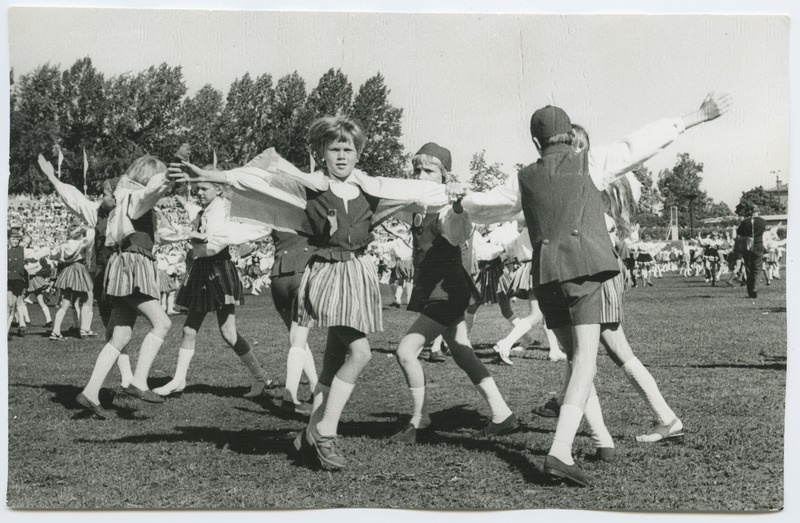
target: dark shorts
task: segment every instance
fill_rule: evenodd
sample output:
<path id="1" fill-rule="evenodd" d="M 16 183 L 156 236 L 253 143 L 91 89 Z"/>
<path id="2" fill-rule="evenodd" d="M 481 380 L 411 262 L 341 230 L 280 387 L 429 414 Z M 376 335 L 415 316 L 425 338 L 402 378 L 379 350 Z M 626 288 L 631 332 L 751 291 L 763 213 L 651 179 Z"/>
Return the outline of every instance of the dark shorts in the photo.
<path id="1" fill-rule="evenodd" d="M 21 296 L 26 291 L 28 286 L 27 282 L 20 280 L 8 280 L 8 291 L 12 293 L 15 296 Z"/>
<path id="2" fill-rule="evenodd" d="M 537 287 L 533 289 L 549 329 L 572 325 L 600 324 L 602 313 L 602 281 L 609 278 L 590 276 L 564 282 L 554 282 Z"/>
<path id="3" fill-rule="evenodd" d="M 424 306 L 420 313 L 430 319 L 444 326 L 450 326 L 458 322 L 464 318 L 465 306 L 458 306 L 446 300 L 429 300 Z"/>
<path id="4" fill-rule="evenodd" d="M 271 291 L 276 311 L 293 313 L 298 290 L 303 276 L 302 272 L 280 275 L 272 276 L 271 281 Z"/>

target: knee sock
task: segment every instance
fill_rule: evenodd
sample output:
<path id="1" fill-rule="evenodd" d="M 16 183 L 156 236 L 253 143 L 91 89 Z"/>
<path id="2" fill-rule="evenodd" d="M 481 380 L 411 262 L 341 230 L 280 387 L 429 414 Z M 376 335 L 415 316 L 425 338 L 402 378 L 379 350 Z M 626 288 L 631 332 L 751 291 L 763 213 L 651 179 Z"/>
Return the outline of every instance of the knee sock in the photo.
<path id="1" fill-rule="evenodd" d="M 46 322 L 51 322 L 52 320 L 50 311 L 49 307 L 45 304 L 43 300 L 42 299 L 39 303 L 41 309 L 45 317 Z"/>
<path id="2" fill-rule="evenodd" d="M 96 404 L 99 404 L 99 392 L 108 374 L 120 355 L 120 351 L 108 342 L 103 348 L 97 358 L 91 375 L 89 381 L 82 392 L 89 400 Z"/>
<path id="3" fill-rule="evenodd" d="M 163 386 L 153 390 L 156 394 L 164 395 L 169 394 L 178 390 L 182 390 L 185 386 L 189 366 L 195 352 L 194 349 L 185 349 L 181 348 L 179 351 L 175 373 L 171 381 Z"/>
<path id="4" fill-rule="evenodd" d="M 492 413 L 492 422 L 496 423 L 500 423 L 510 416 L 512 412 L 504 400 L 493 378 L 489 377 L 482 380 L 476 387 L 483 398 L 487 401 Z"/>
<path id="5" fill-rule="evenodd" d="M 464 320 L 466 324 L 467 328 L 467 334 L 470 335 L 473 327 L 474 323 L 475 314 L 467 312 L 466 312 L 464 316 Z"/>
<path id="6" fill-rule="evenodd" d="M 653 377 L 643 365 L 638 358 L 634 357 L 623 365 L 623 369 L 629 380 L 641 397 L 645 400 L 660 424 L 665 425 L 670 423 L 676 416 L 663 398 Z"/>
<path id="7" fill-rule="evenodd" d="M 548 454 L 554 456 L 567 465 L 571 465 L 575 462 L 572 457 L 572 443 L 580 425 L 581 420 L 583 416 L 583 410 L 574 405 L 566 404 L 561 406 L 560 414 L 558 420 L 557 426 L 552 445 Z"/>
<path id="8" fill-rule="evenodd" d="M 122 353 L 117 360 L 117 366 L 120 372 L 121 380 L 121 385 L 123 388 L 129 386 L 133 381 L 133 373 L 130 362 L 130 356 L 126 353 Z"/>
<path id="9" fill-rule="evenodd" d="M 20 310 L 20 322 L 19 320 L 20 327 L 25 327 L 26 324 L 30 323 L 30 319 L 28 310 L 26 305 L 24 301 L 22 301 L 19 308 Z"/>
<path id="10" fill-rule="evenodd" d="M 531 330 L 532 325 L 527 318 L 516 318 L 516 317 L 510 320 L 514 326 L 510 333 L 503 339 L 497 342 L 497 345 L 504 349 L 509 349 L 527 333 Z"/>
<path id="11" fill-rule="evenodd" d="M 413 411 L 410 423 L 417 428 L 426 428 L 430 423 L 429 416 L 427 410 L 427 401 L 425 387 L 421 387 L 409 388 L 412 397 L 413 407 Z"/>
<path id="12" fill-rule="evenodd" d="M 442 349 L 443 337 L 440 335 L 435 338 L 432 344 L 431 351 L 432 352 L 440 352 Z"/>
<path id="13" fill-rule="evenodd" d="M 591 433 L 592 440 L 596 448 L 613 448 L 614 444 L 613 440 L 605 425 L 599 399 L 594 386 L 592 386 L 589 397 L 586 404 L 584 415 Z"/>
<path id="14" fill-rule="evenodd" d="M 283 399 L 296 403 L 300 403 L 297 396 L 299 384 L 304 368 L 307 356 L 306 351 L 306 347 L 290 347 L 287 357 L 285 384 Z"/>
<path id="15" fill-rule="evenodd" d="M 546 327 L 543 327 L 546 337 L 548 341 L 549 349 L 549 356 L 552 358 L 559 358 L 563 355 L 565 356 L 559 345 L 557 337 L 554 332 Z"/>
<path id="16" fill-rule="evenodd" d="M 132 384 L 142 390 L 148 390 L 147 380 L 151 366 L 164 340 L 150 332 L 148 332 L 144 339 L 140 348 Z"/>
<path id="17" fill-rule="evenodd" d="M 403 291 L 403 287 L 399 285 L 397 285 L 395 289 L 394 298 L 394 303 L 401 304 L 402 293 Z"/>
<path id="18" fill-rule="evenodd" d="M 333 436 L 337 435 L 339 419 L 346 404 L 349 399 L 354 388 L 354 384 L 348 383 L 334 376 L 330 390 L 322 419 L 318 422 L 315 428 L 320 435 L 327 436 Z"/>
<path id="19" fill-rule="evenodd" d="M 52 331 L 53 333 L 60 334 L 61 332 L 61 327 L 64 318 L 66 314 L 66 310 L 63 307 L 58 309 L 55 315 L 54 323 Z"/>
<path id="20" fill-rule="evenodd" d="M 330 392 L 330 387 L 318 382 L 314 390 L 314 400 L 312 405 L 311 414 L 309 422 L 309 426 L 314 426 L 322 419 Z"/>
<path id="21" fill-rule="evenodd" d="M 303 370 L 309 382 L 309 388 L 314 391 L 318 382 L 318 375 L 317 375 L 315 363 L 313 355 L 307 343 L 305 346 L 305 357 L 304 361 Z"/>
<path id="22" fill-rule="evenodd" d="M 85 332 L 89 332 L 91 329 L 91 325 L 93 318 L 93 313 L 92 300 L 87 300 L 85 304 L 82 306 L 80 318 L 80 331 Z"/>

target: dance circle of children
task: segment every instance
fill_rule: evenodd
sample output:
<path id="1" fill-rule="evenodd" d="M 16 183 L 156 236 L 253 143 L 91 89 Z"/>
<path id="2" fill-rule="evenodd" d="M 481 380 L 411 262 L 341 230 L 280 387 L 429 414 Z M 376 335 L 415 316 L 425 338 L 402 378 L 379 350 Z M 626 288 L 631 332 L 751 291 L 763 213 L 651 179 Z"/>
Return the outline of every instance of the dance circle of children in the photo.
<path id="1" fill-rule="evenodd" d="M 614 441 L 605 426 L 594 382 L 598 347 L 601 343 L 652 411 L 654 427 L 636 439 L 644 444 L 683 435 L 683 423 L 663 398 L 653 377 L 635 356 L 623 331 L 623 297 L 633 273 L 625 267 L 631 258 L 643 285 L 648 285 L 658 263 L 678 265 L 648 238 L 638 241 L 634 214 L 640 187 L 630 171 L 678 138 L 685 130 L 723 115 L 732 104 L 729 95 L 710 93 L 695 112 L 650 123 L 618 143 L 590 146 L 589 135 L 559 107 L 541 107 L 531 118 L 531 137 L 540 157 L 507 185 L 478 194 L 451 180 L 452 153 L 433 141 L 422 145 L 412 159 L 413 179 L 375 178 L 356 168 L 367 139 L 357 123 L 345 117 L 320 117 L 308 128 L 307 145 L 319 169 L 304 173 L 269 148 L 242 167 L 222 171 L 213 166 L 201 168 L 186 161 L 167 164 L 147 154 L 133 162 L 123 176 L 107 181 L 103 201 L 95 202 L 55 177 L 52 165 L 40 155 L 40 167 L 64 202 L 85 224 L 71 233 L 69 241 L 46 254 L 60 266 L 55 286 L 61 291 L 62 303 L 51 323 L 48 308 L 40 301 L 55 340 L 62 339 L 61 324 L 69 310 L 76 310 L 82 338 L 96 336 L 90 329 L 93 300 L 98 303 L 106 337 L 77 403 L 97 419 L 110 417 L 100 403 L 99 390 L 114 366 L 119 368 L 124 393 L 155 404 L 184 390 L 200 326 L 208 313 L 215 313 L 222 338 L 241 360 L 252 385 L 246 397 L 257 397 L 272 383 L 236 324 L 236 307 L 245 300 L 242 282 L 229 248 L 272 235 L 276 255 L 269 271 L 274 304 L 287 328 L 289 345 L 282 408 L 308 416 L 308 424 L 293 442 L 304 464 L 339 470 L 349 464 L 337 433 L 340 418 L 372 353 L 367 335 L 384 330 L 379 278 L 369 247 L 377 226 L 395 239 L 382 248 L 393 271 L 394 303 L 418 314 L 400 339 L 396 355 L 412 403 L 409 422 L 389 440 L 410 445 L 435 427 L 429 415 L 425 371 L 418 358 L 425 345 L 444 346 L 491 411 L 487 424 L 476 431 L 476 437 L 495 437 L 517 431 L 521 424 L 486 365 L 477 358 L 469 337 L 480 304 L 498 303 L 512 330 L 494 345 L 499 361 L 512 365 L 511 348 L 538 323 L 545 330 L 551 361 L 566 360 L 561 392 L 532 412 L 559 420 L 542 469 L 553 480 L 580 487 L 592 483 L 572 457 L 572 443 L 585 416 L 600 460 L 614 459 Z M 15 316 L 24 329 L 23 296 L 40 296 L 48 281 L 43 253 L 25 250 L 20 229 L 9 230 L 9 325 Z M 149 391 L 147 377 L 172 323 L 175 306 L 187 310 L 174 375 L 167 384 Z M 181 201 L 192 227 L 189 232 L 174 226 L 157 205 L 174 184 L 188 182 L 197 187 L 199 204 Z M 307 340 L 309 329 L 326 329 L 327 337 L 319 375 Z M 133 369 L 127 351 L 138 316 L 149 326 Z M 715 237 L 707 240 L 704 254 L 715 283 L 721 265 Z M 185 275 L 173 267 L 181 256 L 163 245 L 189 241 Z M 297 395 L 303 372 L 313 390 L 310 406 Z M 512 298 L 528 301 L 530 313 L 520 319 L 510 307 Z M 434 349 L 432 361 L 445 359 Z"/>

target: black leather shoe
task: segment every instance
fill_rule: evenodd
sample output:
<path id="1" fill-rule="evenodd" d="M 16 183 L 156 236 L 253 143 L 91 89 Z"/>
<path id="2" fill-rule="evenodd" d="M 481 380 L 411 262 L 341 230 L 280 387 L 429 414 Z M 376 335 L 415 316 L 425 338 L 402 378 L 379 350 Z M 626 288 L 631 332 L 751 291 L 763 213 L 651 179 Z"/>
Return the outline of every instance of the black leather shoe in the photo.
<path id="1" fill-rule="evenodd" d="M 417 441 L 417 428 L 410 423 L 400 431 L 389 438 L 389 440 L 396 443 L 415 444 Z"/>
<path id="2" fill-rule="evenodd" d="M 142 390 L 132 384 L 122 389 L 125 393 L 129 395 L 150 403 L 162 403 L 165 401 L 163 397 L 149 390 Z"/>
<path id="3" fill-rule="evenodd" d="M 436 363 L 446 362 L 446 358 L 444 355 L 442 351 L 432 351 L 427 361 L 429 362 Z"/>
<path id="4" fill-rule="evenodd" d="M 491 421 L 479 432 L 480 435 L 486 437 L 494 437 L 509 434 L 517 430 L 521 426 L 515 414 L 511 413 L 505 420 L 498 424 Z"/>
<path id="5" fill-rule="evenodd" d="M 98 404 L 93 403 L 81 392 L 76 398 L 76 402 L 81 406 L 90 411 L 96 416 L 101 419 L 107 419 L 108 415 L 106 411 Z"/>
<path id="6" fill-rule="evenodd" d="M 611 447 L 598 447 L 593 458 L 597 461 L 608 462 L 612 462 L 615 457 L 615 448 Z"/>
<path id="7" fill-rule="evenodd" d="M 538 406 L 533 409 L 532 408 L 532 412 L 537 415 L 548 418 L 558 418 L 560 414 L 560 406 L 557 400 L 553 397 L 548 400 L 543 406 Z"/>
<path id="8" fill-rule="evenodd" d="M 577 464 L 567 465 L 554 456 L 547 455 L 545 459 L 544 468 L 544 473 L 553 479 L 558 481 L 562 481 L 575 486 L 586 487 L 589 483 L 589 479 Z"/>
<path id="9" fill-rule="evenodd" d="M 289 400 L 282 400 L 281 405 L 281 409 L 285 411 L 290 413 L 306 415 L 310 415 L 311 411 L 311 406 L 307 403 L 295 403 Z"/>

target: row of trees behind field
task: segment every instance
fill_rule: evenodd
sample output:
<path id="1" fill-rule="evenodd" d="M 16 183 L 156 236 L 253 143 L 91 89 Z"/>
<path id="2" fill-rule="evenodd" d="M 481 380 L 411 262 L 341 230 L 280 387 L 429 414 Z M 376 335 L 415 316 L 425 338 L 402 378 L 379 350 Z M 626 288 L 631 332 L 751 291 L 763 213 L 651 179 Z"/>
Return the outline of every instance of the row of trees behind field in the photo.
<path id="1" fill-rule="evenodd" d="M 214 152 L 221 167 L 243 164 L 269 146 L 299 167 L 307 170 L 310 161 L 304 138 L 310 122 L 321 115 L 343 114 L 360 122 L 368 139 L 359 166 L 372 175 L 403 177 L 408 174 L 408 155 L 401 142 L 403 109 L 393 106 L 389 100 L 390 91 L 379 71 L 356 89 L 341 69 L 329 69 L 309 92 L 306 82 L 296 71 L 275 80 L 268 72 L 234 79 L 226 94 L 208 84 L 188 97 L 181 67 L 163 63 L 139 72 L 106 77 L 86 56 L 64 71 L 48 63 L 17 79 L 11 70 L 11 93 L 9 194 L 49 192 L 45 178 L 38 171 L 36 157 L 41 151 L 55 164 L 60 150 L 63 155 L 62 180 L 83 187 L 83 150 L 89 159 L 87 186 L 89 194 L 98 194 L 103 180 L 121 174 L 134 158 L 149 152 L 169 162 L 183 142 L 192 145 L 191 161 L 200 165 L 211 163 Z M 753 205 L 760 205 L 763 215 L 787 212 L 783 205 L 760 186 L 745 192 L 734 210 L 714 200 L 701 188 L 703 164 L 686 153 L 678 154 L 673 168 L 660 171 L 656 176 L 644 165 L 634 172 L 644 188 L 638 212 L 643 226 L 666 226 L 672 205 L 677 207 L 682 226 L 688 226 L 691 213 L 696 224 L 705 218 L 748 214 Z M 501 164 L 486 159 L 484 151 L 478 151 L 471 158 L 469 183 L 473 190 L 486 190 L 505 181 L 508 175 Z"/>

